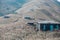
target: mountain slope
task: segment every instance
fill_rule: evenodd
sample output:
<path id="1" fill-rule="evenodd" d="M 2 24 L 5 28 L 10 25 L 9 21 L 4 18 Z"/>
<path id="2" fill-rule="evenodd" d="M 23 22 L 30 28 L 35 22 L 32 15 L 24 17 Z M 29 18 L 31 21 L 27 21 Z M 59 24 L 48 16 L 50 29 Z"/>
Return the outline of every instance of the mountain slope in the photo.
<path id="1" fill-rule="evenodd" d="M 52 20 L 60 22 L 60 6 L 56 4 L 59 4 L 54 0 L 34 0 L 30 2 L 25 4 L 25 6 L 24 4 L 22 8 L 17 10 L 16 12 L 19 14 L 22 14 L 24 18 L 26 16 L 35 17 L 36 21 L 38 17 L 39 18 L 42 18 L 48 20 Z"/>

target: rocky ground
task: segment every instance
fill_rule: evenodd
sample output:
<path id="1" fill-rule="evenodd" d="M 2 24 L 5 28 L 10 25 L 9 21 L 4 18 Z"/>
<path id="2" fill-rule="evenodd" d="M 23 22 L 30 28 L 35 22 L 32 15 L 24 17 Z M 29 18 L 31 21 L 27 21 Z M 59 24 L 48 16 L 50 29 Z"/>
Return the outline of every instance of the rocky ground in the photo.
<path id="1" fill-rule="evenodd" d="M 60 40 L 60 32 L 48 32 L 36 31 L 33 26 L 32 26 L 25 24 L 25 22 L 19 15 L 18 17 L 14 17 L 18 19 L 20 20 L 13 22 L 9 22 L 8 24 L 6 23 L 4 24 L 0 24 L 0 40 Z M 10 15 L 10 16 L 14 18 L 13 16 Z M 8 21 L 9 18 L 7 18 L 7 21 Z M 4 23 L 4 21 L 6 22 L 6 21 L 5 19 L 3 22 Z M 14 14 L 13 13 L 13 15 L 14 15 Z M 15 16 L 16 16 L 16 15 L 15 14 Z M 2 18 L 3 18 L 3 17 L 2 16 Z M 0 22 L 1 23 L 1 20 Z"/>

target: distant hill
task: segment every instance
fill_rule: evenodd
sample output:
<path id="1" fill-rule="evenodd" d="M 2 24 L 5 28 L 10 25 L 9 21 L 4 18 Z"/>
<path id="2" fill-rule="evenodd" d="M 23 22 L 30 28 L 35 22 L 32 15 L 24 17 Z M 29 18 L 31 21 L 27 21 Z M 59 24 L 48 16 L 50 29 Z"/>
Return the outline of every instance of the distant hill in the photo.
<path id="1" fill-rule="evenodd" d="M 22 5 L 30 1 L 28 0 L 0 0 L 0 16 L 7 15 L 5 14 L 10 14 L 15 12 L 16 9 L 17 11 L 17 9 L 22 7 Z"/>

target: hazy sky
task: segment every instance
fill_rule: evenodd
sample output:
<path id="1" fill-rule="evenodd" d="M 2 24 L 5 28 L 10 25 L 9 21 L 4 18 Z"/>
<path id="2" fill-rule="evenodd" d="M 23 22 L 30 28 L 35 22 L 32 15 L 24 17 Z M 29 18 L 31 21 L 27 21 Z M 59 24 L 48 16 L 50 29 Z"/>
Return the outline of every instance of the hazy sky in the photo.
<path id="1" fill-rule="evenodd" d="M 59 2 L 60 2 L 60 0 L 56 0 Z"/>

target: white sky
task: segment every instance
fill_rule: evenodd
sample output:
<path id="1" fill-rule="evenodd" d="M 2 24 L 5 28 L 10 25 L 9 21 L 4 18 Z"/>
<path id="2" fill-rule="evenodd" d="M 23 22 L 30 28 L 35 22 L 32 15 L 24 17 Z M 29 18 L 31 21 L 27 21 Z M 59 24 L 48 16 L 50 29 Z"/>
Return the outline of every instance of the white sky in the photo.
<path id="1" fill-rule="evenodd" d="M 60 0 L 56 0 L 59 2 L 60 2 Z"/>

